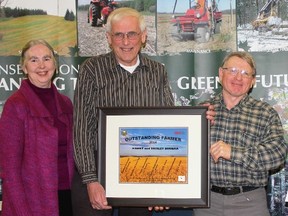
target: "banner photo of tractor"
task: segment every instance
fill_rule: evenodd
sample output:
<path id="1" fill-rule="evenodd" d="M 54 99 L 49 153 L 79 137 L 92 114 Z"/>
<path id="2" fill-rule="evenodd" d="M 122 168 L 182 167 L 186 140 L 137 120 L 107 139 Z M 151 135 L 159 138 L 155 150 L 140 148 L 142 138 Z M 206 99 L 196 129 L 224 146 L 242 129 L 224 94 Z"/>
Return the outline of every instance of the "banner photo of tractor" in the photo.
<path id="1" fill-rule="evenodd" d="M 107 42 L 105 25 L 110 13 L 120 7 L 129 7 L 134 8 L 143 14 L 147 25 L 148 36 L 146 46 L 141 50 L 142 54 L 165 65 L 176 106 L 193 106 L 213 97 L 222 90 L 219 82 L 218 71 L 223 59 L 229 52 L 240 50 L 250 52 L 256 61 L 257 69 L 256 81 L 251 95 L 272 105 L 280 116 L 285 132 L 286 143 L 288 139 L 288 21 L 288 0 L 282 0 L 126 0 L 52 0 L 48 1 L 26 0 L 0 0 L 0 116 L 7 98 L 19 88 L 24 76 L 19 63 L 20 59 L 20 50 L 28 40 L 41 38 L 47 40 L 55 50 L 59 66 L 54 82 L 58 90 L 68 96 L 73 100 L 74 92 L 80 67 L 85 60 L 90 57 L 103 54 L 111 51 Z M 288 209 L 285 205 L 285 201 L 288 187 L 288 164 L 271 174 L 267 188 L 268 206 L 272 216 L 279 216 L 288 215 Z M 193 215 L 193 209 L 172 209 L 168 212 L 152 214 L 156 215 L 182 216 Z M 2 194 L 0 178 L 0 199 Z"/>
<path id="2" fill-rule="evenodd" d="M 210 52 L 220 50 L 236 50 L 236 36 L 235 1 L 218 1 L 220 2 L 201 0 L 196 1 L 192 0 L 169 0 L 167 1 L 157 1 L 157 51 L 159 54 L 172 53 L 176 54 L 183 52 L 193 53 L 194 52 Z"/>

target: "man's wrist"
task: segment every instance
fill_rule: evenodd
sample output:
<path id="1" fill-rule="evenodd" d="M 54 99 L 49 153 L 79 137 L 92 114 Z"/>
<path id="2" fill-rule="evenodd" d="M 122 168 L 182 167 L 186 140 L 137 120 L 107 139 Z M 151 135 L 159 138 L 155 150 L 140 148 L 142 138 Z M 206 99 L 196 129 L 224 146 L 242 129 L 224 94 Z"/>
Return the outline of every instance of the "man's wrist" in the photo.
<path id="1" fill-rule="evenodd" d="M 81 175 L 82 181 L 85 185 L 86 184 L 93 182 L 97 182 L 98 181 L 97 174 L 96 176 L 95 172 L 87 174 L 85 174 Z"/>

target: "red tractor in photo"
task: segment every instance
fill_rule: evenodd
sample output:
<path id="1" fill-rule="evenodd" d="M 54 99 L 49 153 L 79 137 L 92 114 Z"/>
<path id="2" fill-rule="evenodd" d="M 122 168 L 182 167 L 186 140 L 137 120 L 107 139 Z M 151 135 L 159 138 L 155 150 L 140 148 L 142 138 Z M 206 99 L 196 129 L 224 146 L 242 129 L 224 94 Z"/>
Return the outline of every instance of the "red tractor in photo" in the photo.
<path id="1" fill-rule="evenodd" d="M 208 0 L 189 0 L 189 8 L 184 15 L 180 15 L 176 16 L 175 11 L 177 3 L 177 0 L 175 2 L 173 12 L 173 17 L 172 22 L 175 29 L 173 35 L 173 36 L 178 38 L 182 40 L 185 39 L 189 39 L 193 37 L 195 41 L 202 43 L 208 42 L 212 34 L 220 33 L 220 27 L 222 20 L 222 12 L 219 11 L 217 5 L 216 0 L 211 0 L 210 5 L 208 5 Z"/>
<path id="2" fill-rule="evenodd" d="M 117 8 L 117 2 L 116 2 L 113 0 L 91 0 L 90 3 L 88 11 L 88 23 L 92 24 L 90 25 L 99 27 L 105 24 L 106 24 L 107 20 L 108 17 L 111 12 Z"/>

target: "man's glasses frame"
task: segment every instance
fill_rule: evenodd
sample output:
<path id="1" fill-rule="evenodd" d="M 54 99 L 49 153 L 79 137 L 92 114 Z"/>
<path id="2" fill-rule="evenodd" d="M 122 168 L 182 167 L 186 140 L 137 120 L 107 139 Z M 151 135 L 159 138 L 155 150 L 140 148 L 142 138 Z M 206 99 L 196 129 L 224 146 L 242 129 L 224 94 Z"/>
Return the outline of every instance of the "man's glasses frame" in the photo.
<path id="1" fill-rule="evenodd" d="M 255 76 L 254 72 L 253 74 L 246 71 L 247 70 L 238 69 L 240 68 L 231 67 L 227 68 L 229 67 L 222 67 L 222 70 L 227 71 L 228 71 L 230 75 L 235 76 L 239 73 L 240 73 L 243 78 L 250 78 L 255 77 Z"/>
<path id="2" fill-rule="evenodd" d="M 137 33 L 139 32 L 129 31 L 131 32 L 125 32 L 127 33 L 120 32 L 112 33 L 111 36 L 117 41 L 122 41 L 125 37 L 126 36 L 128 40 L 134 40 L 138 39 L 138 37 L 141 33 L 142 32 Z"/>

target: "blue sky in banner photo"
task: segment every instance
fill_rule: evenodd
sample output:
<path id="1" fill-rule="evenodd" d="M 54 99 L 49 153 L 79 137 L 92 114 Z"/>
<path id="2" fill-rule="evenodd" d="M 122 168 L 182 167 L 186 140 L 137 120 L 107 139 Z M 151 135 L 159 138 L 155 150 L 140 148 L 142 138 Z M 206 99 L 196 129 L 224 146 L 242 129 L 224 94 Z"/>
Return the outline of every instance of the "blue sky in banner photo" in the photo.
<path id="1" fill-rule="evenodd" d="M 71 11 L 76 12 L 76 4 L 75 0 L 50 0 L 46 1 L 38 0 L 5 0 L 4 3 L 7 2 L 6 7 L 14 8 L 16 7 L 30 9 L 41 9 L 45 11 L 47 11 L 48 15 L 62 16 L 66 16 L 65 15 L 67 9 Z"/>

